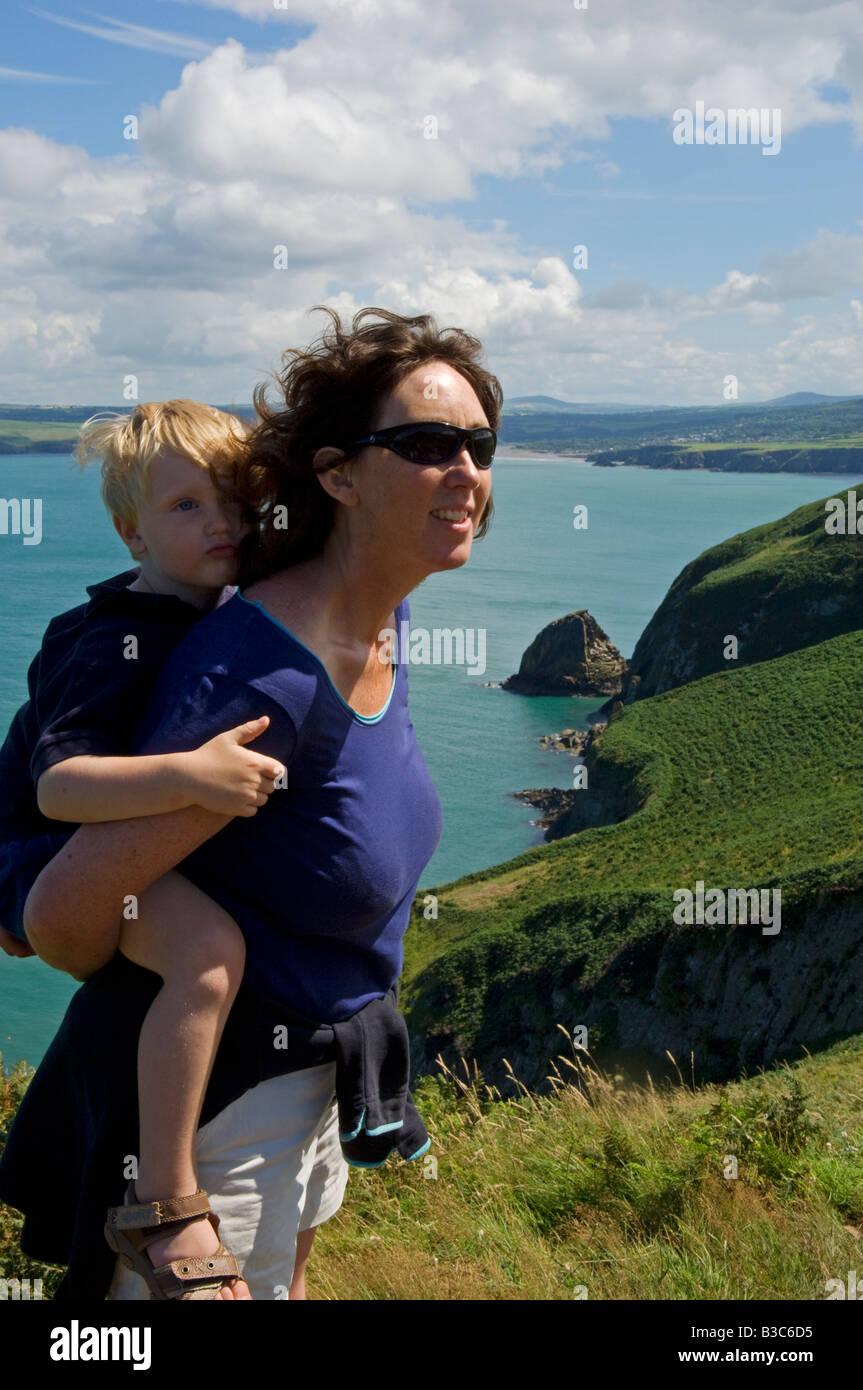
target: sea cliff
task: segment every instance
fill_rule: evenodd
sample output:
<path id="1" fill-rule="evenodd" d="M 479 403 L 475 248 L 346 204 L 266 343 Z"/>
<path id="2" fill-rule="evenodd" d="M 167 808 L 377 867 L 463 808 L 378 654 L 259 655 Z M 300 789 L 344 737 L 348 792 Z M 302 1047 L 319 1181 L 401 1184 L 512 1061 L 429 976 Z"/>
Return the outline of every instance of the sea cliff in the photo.
<path id="1" fill-rule="evenodd" d="M 701 1075 L 728 1076 L 863 1030 L 863 857 L 863 614 L 860 606 L 862 537 L 826 535 L 822 501 L 714 547 L 683 570 L 640 641 L 631 665 L 641 684 L 610 703 L 608 723 L 584 751 L 586 782 L 556 830 L 560 837 L 506 863 L 421 894 L 408 935 L 401 997 L 417 1071 L 434 1071 L 438 1054 L 451 1066 L 470 1055 L 495 1086 L 506 1081 L 505 1057 L 526 1084 L 542 1091 L 561 1043 L 560 1027 L 586 1026 L 591 1053 L 656 1073 L 674 1056 L 693 1052 Z M 675 921 L 676 895 L 700 883 L 721 894 L 742 889 L 780 895 L 779 931 L 766 935 L 756 921 Z M 742 659 L 714 661 L 714 639 L 740 633 Z M 637 666 L 639 648 L 651 658 Z"/>

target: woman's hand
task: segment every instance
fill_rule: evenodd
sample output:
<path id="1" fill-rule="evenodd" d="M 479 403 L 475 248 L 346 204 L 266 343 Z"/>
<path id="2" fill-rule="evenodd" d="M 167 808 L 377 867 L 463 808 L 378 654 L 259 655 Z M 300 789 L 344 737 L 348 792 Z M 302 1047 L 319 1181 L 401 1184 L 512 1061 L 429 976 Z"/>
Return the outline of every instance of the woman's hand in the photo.
<path id="1" fill-rule="evenodd" d="M 265 715 L 220 734 L 192 752 L 183 755 L 185 775 L 190 779 L 192 802 L 216 814 L 250 817 L 263 805 L 274 789 L 274 783 L 286 769 L 271 757 L 253 752 L 244 746 L 264 733 L 270 718 Z"/>

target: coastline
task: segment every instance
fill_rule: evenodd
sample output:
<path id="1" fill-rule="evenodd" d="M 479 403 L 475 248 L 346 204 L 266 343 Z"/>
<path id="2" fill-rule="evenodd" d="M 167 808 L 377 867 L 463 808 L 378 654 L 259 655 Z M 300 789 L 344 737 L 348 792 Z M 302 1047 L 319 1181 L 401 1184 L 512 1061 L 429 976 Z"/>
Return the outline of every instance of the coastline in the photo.
<path id="1" fill-rule="evenodd" d="M 540 451 L 522 446 L 509 444 L 498 446 L 495 455 L 495 459 L 533 459 L 539 461 L 547 459 L 555 459 L 584 462 L 589 462 L 586 454 L 554 451 Z"/>
<path id="2" fill-rule="evenodd" d="M 846 479 L 861 472 L 858 460 L 854 458 L 847 469 L 824 470 L 805 468 L 746 467 L 712 466 L 699 455 L 693 463 L 680 461 L 670 464 L 658 464 L 624 456 L 612 463 L 607 457 L 615 451 L 599 451 L 607 456 L 605 460 L 589 452 L 576 453 L 555 451 L 540 451 L 522 446 L 509 444 L 498 447 L 495 456 L 496 460 L 525 461 L 566 461 L 582 463 L 592 467 L 617 468 L 634 468 L 656 472 L 697 472 L 718 475 L 736 474 L 742 476 L 754 474 L 768 474 L 774 476 L 786 476 L 790 475 L 818 477 L 825 479 Z M 632 450 L 620 450 L 622 455 Z"/>

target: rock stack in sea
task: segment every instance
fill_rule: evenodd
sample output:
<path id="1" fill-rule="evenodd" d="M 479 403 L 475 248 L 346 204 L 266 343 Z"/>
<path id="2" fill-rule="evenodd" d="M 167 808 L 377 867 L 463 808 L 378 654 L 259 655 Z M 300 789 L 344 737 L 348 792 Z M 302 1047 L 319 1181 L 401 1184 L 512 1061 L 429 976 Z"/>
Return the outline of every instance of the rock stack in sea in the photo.
<path id="1" fill-rule="evenodd" d="M 578 610 L 553 621 L 542 630 L 523 654 L 518 672 L 501 682 L 501 688 L 522 694 L 543 696 L 564 695 L 585 697 L 614 696 L 620 692 L 627 669 L 627 663 L 594 618 L 586 610 Z"/>

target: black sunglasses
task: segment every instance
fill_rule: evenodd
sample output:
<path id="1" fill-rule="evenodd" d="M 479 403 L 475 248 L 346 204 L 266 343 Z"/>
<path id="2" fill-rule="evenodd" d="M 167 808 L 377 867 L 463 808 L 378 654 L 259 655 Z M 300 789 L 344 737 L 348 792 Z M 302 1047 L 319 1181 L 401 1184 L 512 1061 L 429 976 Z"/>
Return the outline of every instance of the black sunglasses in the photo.
<path id="1" fill-rule="evenodd" d="M 436 464 L 450 461 L 467 442 L 472 459 L 478 468 L 487 469 L 492 464 L 497 442 L 496 432 L 489 427 L 460 428 L 443 422 L 425 421 L 389 427 L 354 441 L 347 449 L 351 451 L 370 445 L 391 449 L 398 455 L 416 464 Z"/>

